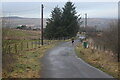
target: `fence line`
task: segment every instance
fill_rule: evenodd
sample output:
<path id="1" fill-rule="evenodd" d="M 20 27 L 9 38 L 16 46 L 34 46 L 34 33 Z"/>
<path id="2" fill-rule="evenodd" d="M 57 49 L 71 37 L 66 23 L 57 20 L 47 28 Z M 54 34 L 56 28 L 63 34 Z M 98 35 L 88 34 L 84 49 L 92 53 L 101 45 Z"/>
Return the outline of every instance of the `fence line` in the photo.
<path id="1" fill-rule="evenodd" d="M 27 50 L 31 49 L 40 48 L 41 44 L 40 45 L 40 41 L 23 41 L 25 42 L 21 41 L 23 42 L 11 44 L 9 43 L 5 44 L 7 43 L 3 43 L 2 48 L 2 53 L 8 53 L 6 54 L 13 53 L 19 53 L 21 51 Z M 53 42 L 49 40 L 46 40 L 45 43 L 45 45 L 48 45 Z"/>
<path id="2" fill-rule="evenodd" d="M 94 42 L 90 43 L 92 42 L 88 42 L 89 47 L 93 49 L 106 52 L 106 51 L 109 52 L 110 52 L 110 48 L 109 50 L 105 45 L 98 44 Z"/>
<path id="3" fill-rule="evenodd" d="M 6 40 L 8 42 L 3 42 L 2 49 L 2 53 L 8 53 L 6 54 L 13 53 L 18 53 L 22 51 L 31 49 L 40 48 L 41 44 L 41 40 L 38 40 L 34 41 L 36 40 L 32 41 L 28 40 L 29 41 L 24 40 L 26 41 L 22 41 L 18 43 L 15 43 L 15 42 L 11 44 L 9 40 L 8 41 Z M 55 43 L 57 41 L 62 39 L 63 40 L 70 39 L 68 38 L 59 38 L 57 39 L 53 38 L 55 39 L 45 40 L 44 41 L 44 45 L 47 45 Z"/>

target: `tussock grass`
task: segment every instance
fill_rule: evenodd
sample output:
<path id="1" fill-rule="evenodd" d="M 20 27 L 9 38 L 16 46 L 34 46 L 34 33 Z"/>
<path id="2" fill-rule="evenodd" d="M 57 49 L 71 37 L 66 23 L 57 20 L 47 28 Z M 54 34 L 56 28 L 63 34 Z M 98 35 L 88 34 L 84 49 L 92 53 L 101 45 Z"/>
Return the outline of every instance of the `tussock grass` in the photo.
<path id="1" fill-rule="evenodd" d="M 41 64 L 40 59 L 44 54 L 46 50 L 55 46 L 55 44 L 59 41 L 50 41 L 52 42 L 48 45 L 45 45 L 37 48 L 24 50 L 16 54 L 13 54 L 12 57 L 13 58 L 7 57 L 9 59 L 4 58 L 7 63 L 2 66 L 6 68 L 3 68 L 3 78 L 40 78 Z M 9 63 L 7 68 L 6 65 L 10 59 L 12 59 L 15 58 L 15 60 L 10 61 L 10 62 L 14 63 L 10 65 Z M 11 70 L 6 70 L 9 69 Z"/>
<path id="2" fill-rule="evenodd" d="M 13 29 L 3 29 L 3 33 L 2 50 L 2 77 L 5 78 L 40 78 L 40 76 L 41 64 L 40 59 L 44 54 L 47 49 L 54 47 L 57 42 L 63 41 L 65 40 L 44 40 L 44 46 L 39 45 L 40 32 L 38 31 L 19 30 Z"/>
<path id="3" fill-rule="evenodd" d="M 3 28 L 2 32 L 3 38 L 4 39 L 9 39 L 14 40 L 15 39 L 19 40 L 28 39 L 26 40 L 31 39 L 39 39 L 40 37 L 40 31 L 24 30 L 14 29 L 9 29 Z"/>
<path id="4" fill-rule="evenodd" d="M 88 63 L 95 67 L 96 67 L 105 72 L 109 74 L 110 75 L 111 75 L 116 78 L 118 78 L 118 72 L 119 74 L 118 67 L 118 63 L 116 58 L 112 55 L 109 54 L 111 53 L 102 52 L 104 51 L 99 51 L 88 48 L 84 49 L 86 48 L 82 48 L 84 47 L 80 44 L 76 46 L 76 51 L 77 55 Z"/>

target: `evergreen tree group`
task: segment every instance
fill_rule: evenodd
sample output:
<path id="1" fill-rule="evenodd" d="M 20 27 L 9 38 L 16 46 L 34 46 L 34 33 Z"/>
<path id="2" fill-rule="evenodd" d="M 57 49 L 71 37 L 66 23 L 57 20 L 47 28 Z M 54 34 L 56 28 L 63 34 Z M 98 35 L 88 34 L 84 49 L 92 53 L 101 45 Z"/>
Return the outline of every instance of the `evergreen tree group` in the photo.
<path id="1" fill-rule="evenodd" d="M 58 7 L 59 6 L 55 7 L 51 13 L 51 18 L 47 19 L 47 23 L 46 27 L 44 31 L 45 38 L 49 39 L 58 38 L 67 38 L 65 37 L 69 38 L 68 37 L 70 38 L 76 36 L 76 33 L 79 31 L 80 21 L 81 18 L 79 18 L 80 15 L 77 16 L 76 13 L 77 15 L 76 9 L 75 11 L 76 8 L 72 2 L 67 2 L 62 9 L 62 10 Z"/>

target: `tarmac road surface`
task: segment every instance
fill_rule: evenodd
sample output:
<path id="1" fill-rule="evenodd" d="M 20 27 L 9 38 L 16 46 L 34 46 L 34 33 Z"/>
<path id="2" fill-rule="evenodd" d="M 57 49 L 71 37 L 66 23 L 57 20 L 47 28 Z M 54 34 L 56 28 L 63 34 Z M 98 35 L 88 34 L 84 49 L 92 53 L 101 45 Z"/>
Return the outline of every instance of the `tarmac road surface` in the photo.
<path id="1" fill-rule="evenodd" d="M 41 74 L 42 78 L 113 78 L 113 77 L 101 71 L 94 67 L 93 67 L 90 65 L 86 63 L 81 59 L 76 56 L 74 49 L 75 44 L 79 42 L 76 40 L 74 44 L 74 47 L 71 42 L 64 42 L 53 48 L 47 51 L 44 56 L 41 60 L 43 65 L 42 66 L 42 72 Z"/>

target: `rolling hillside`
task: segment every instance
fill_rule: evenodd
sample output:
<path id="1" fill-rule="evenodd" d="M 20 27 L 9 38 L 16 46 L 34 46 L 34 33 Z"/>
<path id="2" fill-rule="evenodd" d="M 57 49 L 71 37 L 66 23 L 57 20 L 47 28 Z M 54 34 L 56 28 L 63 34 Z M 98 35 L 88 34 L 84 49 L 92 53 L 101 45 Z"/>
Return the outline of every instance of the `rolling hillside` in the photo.
<path id="1" fill-rule="evenodd" d="M 41 23 L 41 19 L 37 18 L 27 18 L 17 17 L 13 16 L 15 17 L 3 17 L 3 24 L 5 24 L 5 26 L 13 28 L 19 25 L 34 25 L 34 27 L 40 27 Z M 97 26 L 97 29 L 102 29 L 107 27 L 108 25 L 109 27 L 109 23 L 116 21 L 118 19 L 113 19 L 99 18 L 88 18 L 87 22 L 88 21 L 87 25 L 88 23 L 88 26 Z M 44 18 L 44 28 L 46 25 L 46 18 Z M 83 24 L 80 26 L 84 26 L 84 22 Z M 84 21 L 84 19 L 83 19 L 80 21 Z"/>

